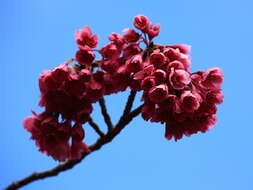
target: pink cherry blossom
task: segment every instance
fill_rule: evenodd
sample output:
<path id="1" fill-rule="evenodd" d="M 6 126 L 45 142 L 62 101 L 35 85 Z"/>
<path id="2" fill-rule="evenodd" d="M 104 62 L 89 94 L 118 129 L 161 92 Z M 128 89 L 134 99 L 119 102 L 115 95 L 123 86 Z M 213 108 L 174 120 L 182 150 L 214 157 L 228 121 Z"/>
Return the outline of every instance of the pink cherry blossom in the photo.
<path id="1" fill-rule="evenodd" d="M 201 81 L 201 85 L 205 88 L 209 89 L 216 90 L 221 88 L 221 85 L 223 81 L 223 76 L 222 72 L 220 68 L 213 68 L 203 73 L 203 80 Z"/>
<path id="2" fill-rule="evenodd" d="M 127 28 L 122 31 L 126 34 L 123 35 L 123 37 L 128 43 L 136 42 L 140 39 L 141 35 L 134 30 L 129 28 Z"/>
<path id="3" fill-rule="evenodd" d="M 149 39 L 153 39 L 155 37 L 159 35 L 160 29 L 160 24 L 156 24 L 155 26 L 151 26 L 153 25 L 150 23 L 148 28 L 147 33 L 149 37 Z"/>
<path id="4" fill-rule="evenodd" d="M 149 92 L 149 97 L 151 101 L 155 103 L 159 103 L 166 99 L 168 94 L 168 88 L 166 84 L 163 84 L 156 86 L 150 89 Z"/>
<path id="5" fill-rule="evenodd" d="M 150 76 L 146 77 L 143 81 L 142 79 L 141 85 L 141 89 L 144 90 L 148 90 L 153 87 L 155 86 L 156 82 L 155 81 L 155 77 Z"/>
<path id="6" fill-rule="evenodd" d="M 180 99 L 181 105 L 181 109 L 186 112 L 193 112 L 199 108 L 200 104 L 199 99 L 197 95 L 195 95 L 189 91 L 184 91 L 181 96 Z"/>
<path id="7" fill-rule="evenodd" d="M 157 51 L 153 53 L 150 55 L 150 63 L 154 65 L 156 68 L 160 68 L 165 62 L 165 58 L 164 54 Z"/>
<path id="8" fill-rule="evenodd" d="M 182 89 L 191 82 L 190 74 L 184 70 L 178 69 L 174 70 L 172 70 L 169 76 L 169 80 L 171 85 L 172 85 L 173 88 L 178 90 Z"/>
<path id="9" fill-rule="evenodd" d="M 206 101 L 214 104 L 221 104 L 223 102 L 224 96 L 221 92 L 220 90 L 212 90 L 214 91 L 209 91 L 206 96 Z"/>
<path id="10" fill-rule="evenodd" d="M 80 64 L 86 66 L 87 66 L 91 65 L 93 61 L 95 58 L 95 54 L 91 51 L 84 50 L 80 50 L 76 52 L 76 59 L 79 63 Z"/>
<path id="11" fill-rule="evenodd" d="M 160 69 L 158 69 L 154 71 L 153 75 L 155 78 L 157 84 L 161 84 L 162 83 L 166 80 L 167 74 L 164 70 Z"/>
<path id="12" fill-rule="evenodd" d="M 51 71 L 47 70 L 43 72 L 42 72 L 39 78 L 39 85 L 40 89 L 42 92 L 46 92 L 52 90 L 54 90 L 60 87 L 60 85 L 59 81 L 56 81 L 53 76 Z"/>
<path id="13" fill-rule="evenodd" d="M 36 144 L 39 148 L 40 151 L 48 155 L 52 156 L 55 160 L 64 161 L 69 157 L 70 153 L 70 146 L 68 142 L 70 137 L 70 126 L 66 123 L 61 124 L 57 122 L 56 118 L 47 114 L 48 113 L 43 113 L 39 115 L 36 115 L 25 118 L 23 122 L 24 128 L 32 134 L 31 139 L 35 140 Z"/>
<path id="14" fill-rule="evenodd" d="M 109 35 L 108 39 L 119 47 L 120 47 L 125 43 L 125 39 L 124 39 L 123 35 L 117 34 L 118 33 L 113 33 Z"/>
<path id="15" fill-rule="evenodd" d="M 139 16 L 135 16 L 134 21 L 134 26 L 138 29 L 144 32 L 147 32 L 147 30 L 149 26 L 149 20 L 146 16 L 142 15 L 137 15 Z"/>
<path id="16" fill-rule="evenodd" d="M 142 55 L 138 54 L 129 59 L 126 63 L 126 71 L 129 72 L 137 72 L 141 70 L 142 69 L 143 69 Z"/>
<path id="17" fill-rule="evenodd" d="M 69 67 L 67 65 L 63 64 L 60 65 L 56 67 L 52 70 L 52 78 L 56 81 L 62 82 L 63 81 L 68 81 L 69 79 L 69 75 L 71 71 Z"/>
<path id="18" fill-rule="evenodd" d="M 139 44 L 135 43 L 132 43 L 128 45 L 123 49 L 123 57 L 126 58 L 127 58 L 140 53 L 141 52 L 141 48 L 140 48 Z"/>
<path id="19" fill-rule="evenodd" d="M 79 48 L 82 50 L 89 50 L 93 48 L 96 48 L 98 43 L 98 36 L 93 34 L 92 33 L 91 29 L 87 26 L 85 26 L 81 29 L 76 31 L 75 34 L 75 39 Z"/>
<path id="20" fill-rule="evenodd" d="M 172 68 L 177 69 L 185 70 L 184 69 L 186 68 L 184 66 L 180 61 L 176 60 L 171 62 L 167 65 L 166 70 L 168 72 L 170 72 Z"/>
<path id="21" fill-rule="evenodd" d="M 103 57 L 103 58 L 107 59 L 111 59 L 119 55 L 120 52 L 115 44 L 111 43 L 109 44 L 108 44 L 105 46 L 101 48 L 100 52 Z"/>

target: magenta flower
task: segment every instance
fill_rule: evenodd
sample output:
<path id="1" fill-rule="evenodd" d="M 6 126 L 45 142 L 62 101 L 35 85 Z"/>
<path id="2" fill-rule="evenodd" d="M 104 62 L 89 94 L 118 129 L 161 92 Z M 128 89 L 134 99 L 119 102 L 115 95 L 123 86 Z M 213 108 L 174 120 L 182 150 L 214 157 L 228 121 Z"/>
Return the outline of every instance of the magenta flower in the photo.
<path id="1" fill-rule="evenodd" d="M 181 106 L 180 106 L 183 111 L 188 112 L 193 112 L 199 108 L 201 99 L 200 97 L 201 96 L 195 93 L 196 94 L 194 94 L 189 91 L 184 91 L 181 96 L 180 99 Z"/>
<path id="2" fill-rule="evenodd" d="M 142 55 L 138 54 L 129 59 L 126 63 L 126 71 L 129 72 L 137 72 L 141 70 L 142 69 L 143 69 Z"/>
<path id="3" fill-rule="evenodd" d="M 99 51 L 103 57 L 103 58 L 107 59 L 111 59 L 119 55 L 120 52 L 115 44 L 111 43 L 109 44 L 105 45 L 107 46 L 102 47 L 100 51 Z"/>
<path id="4" fill-rule="evenodd" d="M 75 124 L 71 130 L 72 142 L 70 153 L 71 155 L 71 159 L 78 159 L 83 155 L 81 154 L 86 153 L 90 152 L 90 151 L 87 145 L 82 142 L 83 138 L 84 140 L 85 133 L 83 128 L 81 124 L 77 123 L 78 124 Z"/>
<path id="5" fill-rule="evenodd" d="M 183 49 L 175 48 L 171 48 L 166 46 L 167 48 L 163 51 L 165 52 L 163 52 L 166 57 L 171 61 L 175 61 L 176 60 L 181 62 L 184 66 L 186 70 L 190 68 L 191 64 L 191 59 L 189 55 L 182 52 L 180 51 Z M 188 50 L 184 50 L 184 52 L 186 51 Z"/>
<path id="6" fill-rule="evenodd" d="M 128 45 L 123 49 L 123 57 L 126 58 L 127 58 L 140 53 L 141 52 L 141 48 L 140 48 L 139 44 L 135 43 L 132 43 Z"/>
<path id="7" fill-rule="evenodd" d="M 150 63 L 156 67 L 156 68 L 160 68 L 165 62 L 166 58 L 163 53 L 160 53 L 159 51 L 155 51 L 157 52 L 152 53 L 150 57 Z"/>
<path id="8" fill-rule="evenodd" d="M 222 72 L 220 68 L 213 68 L 203 73 L 203 80 L 201 81 L 201 85 L 205 88 L 214 90 L 219 89 L 220 89 L 223 81 L 223 76 Z"/>
<path id="9" fill-rule="evenodd" d="M 60 161 L 64 161 L 67 159 L 78 159 L 81 157 L 81 153 L 88 153 L 89 149 L 82 141 L 84 137 L 84 132 L 80 124 L 76 124 L 71 130 L 71 126 L 69 122 L 58 123 L 56 117 L 52 116 L 45 112 L 38 115 L 34 113 L 34 116 L 26 117 L 23 122 L 24 128 L 32 134 L 31 139 L 35 140 L 36 144 L 39 148 L 40 151 L 52 157 L 56 160 Z M 72 145 L 70 145 L 69 140 L 72 136 Z M 77 130 L 77 125 L 79 126 Z"/>
<path id="10" fill-rule="evenodd" d="M 168 86 L 166 84 L 163 84 L 156 86 L 150 89 L 149 92 L 149 97 L 151 101 L 155 103 L 159 103 L 166 99 L 168 94 Z"/>
<path id="11" fill-rule="evenodd" d="M 129 43 L 137 42 L 140 38 L 142 36 L 134 30 L 129 28 L 127 28 L 122 31 L 126 34 L 123 35 L 124 40 L 125 40 Z"/>
<path id="12" fill-rule="evenodd" d="M 119 34 L 115 33 L 111 33 L 113 34 L 109 35 L 108 39 L 119 47 L 121 47 L 125 42 L 125 40 L 123 36 Z"/>
<path id="13" fill-rule="evenodd" d="M 147 32 L 147 30 L 149 26 L 149 20 L 146 16 L 142 15 L 139 15 L 135 17 L 134 20 L 134 25 L 135 27 L 143 32 Z"/>
<path id="14" fill-rule="evenodd" d="M 173 70 L 178 69 L 184 70 L 186 68 L 184 66 L 180 61 L 176 60 L 171 62 L 167 65 L 166 70 L 168 72 L 170 72 L 173 67 L 175 69 Z"/>
<path id="15" fill-rule="evenodd" d="M 206 101 L 211 103 L 214 104 L 221 104 L 223 102 L 224 96 L 221 92 L 220 90 L 212 90 L 214 91 L 209 91 L 206 96 Z"/>
<path id="16" fill-rule="evenodd" d="M 68 140 L 69 142 L 70 134 L 70 127 L 71 126 L 66 123 L 61 124 L 57 122 L 56 118 L 45 113 L 43 113 L 39 115 L 36 115 L 25 118 L 23 122 L 24 128 L 32 134 L 31 139 L 35 140 L 36 144 L 39 148 L 40 151 L 48 155 L 53 157 L 56 160 L 61 161 L 65 161 L 70 155 L 70 146 Z"/>
<path id="17" fill-rule="evenodd" d="M 42 72 L 39 78 L 39 85 L 41 92 L 46 92 L 52 90 L 56 90 L 60 85 L 60 81 L 56 81 L 53 76 L 51 71 L 47 70 L 43 72 Z"/>
<path id="18" fill-rule="evenodd" d="M 83 69 L 79 71 L 79 79 L 83 82 L 89 82 L 91 79 L 91 71 L 87 69 Z"/>
<path id="19" fill-rule="evenodd" d="M 52 70 L 52 76 L 55 81 L 57 81 L 61 83 L 61 82 L 66 81 L 70 79 L 69 76 L 71 71 L 69 67 L 67 66 L 68 65 L 62 64 L 56 67 Z"/>
<path id="20" fill-rule="evenodd" d="M 164 70 L 160 69 L 158 69 L 154 71 L 153 75 L 155 78 L 157 84 L 161 84 L 162 83 L 166 80 L 167 76 L 167 74 Z"/>
<path id="21" fill-rule="evenodd" d="M 81 29 L 76 31 L 75 34 L 75 39 L 78 46 L 81 50 L 89 50 L 93 48 L 96 48 L 98 43 L 98 36 L 93 34 L 92 33 L 91 29 L 87 26 L 85 26 Z"/>
<path id="22" fill-rule="evenodd" d="M 80 50 L 76 52 L 76 59 L 79 63 L 80 64 L 86 66 L 87 66 L 91 65 L 95 58 L 95 54 L 91 51 L 84 50 Z"/>
<path id="23" fill-rule="evenodd" d="M 182 89 L 191 82 L 190 74 L 184 70 L 179 69 L 177 70 L 172 70 L 169 76 L 169 80 L 171 85 L 172 85 L 173 88 L 178 90 Z"/>
<path id="24" fill-rule="evenodd" d="M 147 33 L 149 37 L 149 39 L 153 39 L 155 37 L 159 35 L 160 31 L 160 24 L 156 24 L 155 26 L 151 26 L 153 25 L 150 23 L 148 28 Z"/>
<path id="25" fill-rule="evenodd" d="M 146 77 L 143 81 L 142 79 L 141 85 L 141 89 L 146 91 L 147 90 L 148 90 L 156 85 L 155 78 L 151 76 L 148 77 Z"/>

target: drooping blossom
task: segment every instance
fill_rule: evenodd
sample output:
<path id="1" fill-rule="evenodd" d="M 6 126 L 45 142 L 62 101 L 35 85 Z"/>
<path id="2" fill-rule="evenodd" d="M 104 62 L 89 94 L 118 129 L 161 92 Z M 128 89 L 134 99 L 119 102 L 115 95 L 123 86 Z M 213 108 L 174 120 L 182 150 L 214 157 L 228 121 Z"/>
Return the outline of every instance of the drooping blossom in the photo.
<path id="1" fill-rule="evenodd" d="M 178 69 L 174 70 L 174 69 L 170 72 L 169 79 L 170 83 L 174 89 L 178 89 L 176 90 L 182 89 L 191 82 L 190 74 L 184 70 Z"/>
<path id="2" fill-rule="evenodd" d="M 38 150 L 52 157 L 56 160 L 60 161 L 64 161 L 68 159 L 79 159 L 82 153 L 89 153 L 89 149 L 82 141 L 82 146 L 77 147 L 73 141 L 79 142 L 84 138 L 79 138 L 78 141 L 76 139 L 76 135 L 71 130 L 71 124 L 67 121 L 60 124 L 55 116 L 51 115 L 48 113 L 44 112 L 38 115 L 34 113 L 34 115 L 29 117 L 25 118 L 23 122 L 24 128 L 32 134 L 31 139 L 35 140 L 36 145 L 40 149 Z M 73 156 L 72 152 L 79 152 L 79 154 L 74 157 Z M 68 142 L 72 136 L 72 145 Z"/>
<path id="3" fill-rule="evenodd" d="M 156 86 L 150 89 L 149 92 L 149 97 L 151 101 L 155 103 L 159 103 L 166 99 L 168 94 L 168 88 L 166 84 L 163 84 Z"/>
<path id="4" fill-rule="evenodd" d="M 197 94 L 192 93 L 189 91 L 184 91 L 181 95 L 180 99 L 181 109 L 186 112 L 193 112 L 199 108 L 201 99 L 200 98 Z"/>

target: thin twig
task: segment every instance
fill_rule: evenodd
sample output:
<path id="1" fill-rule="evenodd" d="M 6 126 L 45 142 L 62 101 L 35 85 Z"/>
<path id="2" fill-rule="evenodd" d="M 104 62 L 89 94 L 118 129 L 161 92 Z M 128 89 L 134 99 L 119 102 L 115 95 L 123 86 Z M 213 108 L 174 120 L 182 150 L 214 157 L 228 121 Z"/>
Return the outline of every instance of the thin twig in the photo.
<path id="1" fill-rule="evenodd" d="M 76 58 L 70 58 L 70 59 L 63 63 L 63 64 L 67 65 L 72 62 L 76 60 Z"/>
<path id="2" fill-rule="evenodd" d="M 101 129 L 99 127 L 93 120 L 91 117 L 88 121 L 89 125 L 94 129 L 97 134 L 101 137 L 105 136 L 105 135 Z"/>
<path id="3" fill-rule="evenodd" d="M 99 106 L 100 104 L 102 114 L 104 118 L 104 120 L 108 128 L 108 131 L 111 131 L 113 129 L 113 125 L 111 121 L 110 115 L 108 114 L 107 109 L 106 107 L 104 98 L 101 98 L 99 101 Z"/>
<path id="4" fill-rule="evenodd" d="M 120 120 L 121 120 L 131 111 L 135 97 L 137 92 L 132 90 L 131 89 L 130 95 L 128 97 L 127 104 L 126 102 L 125 108 L 121 117 L 120 116 Z"/>
<path id="5" fill-rule="evenodd" d="M 57 176 L 60 173 L 64 171 L 68 170 L 72 168 L 79 163 L 88 155 L 93 152 L 98 150 L 104 145 L 110 142 L 114 137 L 118 135 L 127 124 L 131 122 L 131 120 L 139 114 L 140 114 L 142 106 L 140 106 L 134 110 L 127 115 L 121 120 L 118 122 L 114 129 L 104 136 L 98 139 L 93 145 L 89 146 L 89 149 L 92 151 L 88 153 L 84 153 L 80 159 L 76 160 L 70 160 L 60 164 L 57 166 L 49 170 L 41 172 L 36 172 L 18 181 L 16 181 L 11 184 L 4 189 L 5 190 L 15 190 L 28 184 L 34 181 L 42 179 L 53 176 Z"/>

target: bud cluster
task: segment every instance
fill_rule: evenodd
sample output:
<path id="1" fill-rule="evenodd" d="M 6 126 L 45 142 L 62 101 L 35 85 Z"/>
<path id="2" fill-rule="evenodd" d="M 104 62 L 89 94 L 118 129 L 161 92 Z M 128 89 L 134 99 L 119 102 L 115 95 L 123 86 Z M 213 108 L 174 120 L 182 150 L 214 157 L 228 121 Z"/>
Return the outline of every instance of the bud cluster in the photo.
<path id="1" fill-rule="evenodd" d="M 76 53 L 75 59 L 77 63 L 73 65 L 65 64 L 61 64 L 53 69 L 42 72 L 39 79 L 39 85 L 41 93 L 41 99 L 39 105 L 46 108 L 40 115 L 33 112 L 33 116 L 27 117 L 23 122 L 25 129 L 31 133 L 40 151 L 52 157 L 56 160 L 63 161 L 67 159 L 77 159 L 81 157 L 82 153 L 89 152 L 89 149 L 83 141 L 84 137 L 84 130 L 82 125 L 90 119 L 90 115 L 92 111 L 92 104 L 101 99 L 104 95 L 108 95 L 129 89 L 143 92 L 142 100 L 144 103 L 141 114 L 146 121 L 165 123 L 166 131 L 165 135 L 167 139 L 175 138 L 175 140 L 180 139 L 184 135 L 188 136 L 199 131 L 205 132 L 215 124 L 216 120 L 216 104 L 222 103 L 223 99 L 223 95 L 221 92 L 221 85 L 223 81 L 223 76 L 220 68 L 214 68 L 206 71 L 190 72 L 191 60 L 189 54 L 190 50 L 190 46 L 181 44 L 177 45 L 158 45 L 153 42 L 153 38 L 159 35 L 160 29 L 160 24 L 153 25 L 146 16 L 140 15 L 134 18 L 134 26 L 141 31 L 139 32 L 129 28 L 123 30 L 123 34 L 112 33 L 109 37 L 109 43 L 101 48 L 97 50 L 98 40 L 98 36 L 92 33 L 91 29 L 87 26 L 75 32 L 75 39 L 79 49 Z M 95 59 L 99 53 L 103 59 L 99 60 Z M 146 48 L 141 48 L 143 42 Z"/>

